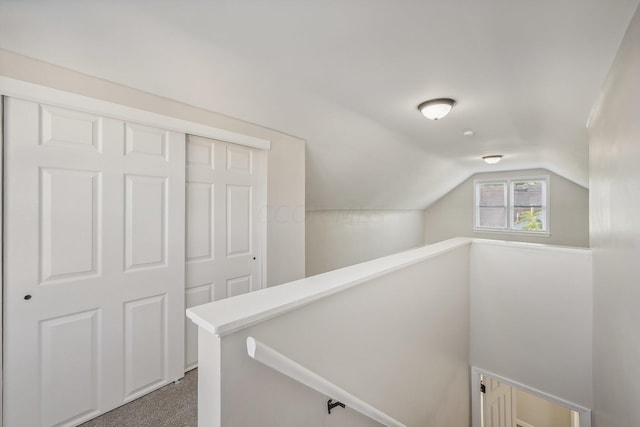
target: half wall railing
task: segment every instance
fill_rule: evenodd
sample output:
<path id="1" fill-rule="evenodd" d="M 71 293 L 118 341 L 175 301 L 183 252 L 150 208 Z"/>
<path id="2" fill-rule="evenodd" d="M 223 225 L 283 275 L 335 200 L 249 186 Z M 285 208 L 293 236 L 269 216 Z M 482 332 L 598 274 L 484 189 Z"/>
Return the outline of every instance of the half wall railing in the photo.
<path id="1" fill-rule="evenodd" d="M 252 337 L 248 337 L 246 341 L 248 355 L 254 359 L 271 368 L 317 391 L 342 403 L 348 407 L 388 427 L 406 427 L 405 425 L 354 395 L 301 365 L 277 351 Z"/>

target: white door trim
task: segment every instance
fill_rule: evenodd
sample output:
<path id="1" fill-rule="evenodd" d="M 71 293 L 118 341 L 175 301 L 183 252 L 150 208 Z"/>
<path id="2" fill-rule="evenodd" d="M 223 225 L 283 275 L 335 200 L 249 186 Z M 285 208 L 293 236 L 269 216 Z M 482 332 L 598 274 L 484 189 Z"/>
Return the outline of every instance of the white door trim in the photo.
<path id="1" fill-rule="evenodd" d="M 481 427 L 480 383 L 480 376 L 485 375 L 523 391 L 551 402 L 560 405 L 578 413 L 579 415 L 579 427 L 591 427 L 591 410 L 542 391 L 535 389 L 515 381 L 477 367 L 471 366 L 471 392 L 472 414 L 472 427 Z"/>
<path id="2" fill-rule="evenodd" d="M 270 141 L 181 119 L 126 106 L 81 95 L 6 77 L 0 75 L 0 95 L 10 96 L 27 100 L 75 110 L 161 128 L 178 132 L 211 138 L 264 150 L 270 150 Z"/>

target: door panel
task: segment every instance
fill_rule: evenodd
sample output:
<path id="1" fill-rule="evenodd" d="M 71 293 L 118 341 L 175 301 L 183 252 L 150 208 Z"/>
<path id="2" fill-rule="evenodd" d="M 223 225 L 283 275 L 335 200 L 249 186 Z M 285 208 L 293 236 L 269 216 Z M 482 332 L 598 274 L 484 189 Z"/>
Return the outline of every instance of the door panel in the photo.
<path id="1" fill-rule="evenodd" d="M 186 145 L 187 172 L 186 291 L 186 308 L 259 289 L 261 285 L 260 226 L 256 207 L 260 206 L 261 183 L 260 179 L 264 158 L 259 151 L 220 141 L 188 135 Z M 196 367 L 197 362 L 197 335 L 195 327 L 187 319 L 185 353 L 186 370 Z"/>
<path id="2" fill-rule="evenodd" d="M 251 252 L 251 242 L 252 226 L 251 222 L 252 204 L 252 188 L 249 186 L 227 185 L 227 198 L 226 202 L 227 208 L 227 256 L 246 255 Z"/>
<path id="3" fill-rule="evenodd" d="M 4 346 L 5 351 L 4 424 L 38 426 L 76 424 L 120 405 L 125 401 L 181 377 L 184 371 L 184 135 L 13 98 L 5 98 L 5 250 L 4 254 L 5 276 Z"/>
<path id="4" fill-rule="evenodd" d="M 251 275 L 244 276 L 230 279 L 227 280 L 227 297 L 230 297 L 250 292 L 252 290 L 251 285 L 252 279 Z"/>
<path id="5" fill-rule="evenodd" d="M 254 153 L 250 149 L 230 144 L 226 144 L 227 161 L 226 168 L 230 171 L 245 174 L 252 174 L 252 158 Z"/>
<path id="6" fill-rule="evenodd" d="M 41 264 L 42 282 L 45 283 L 60 279 L 98 274 L 97 256 L 99 233 L 98 215 L 99 185 L 100 173 L 94 171 L 42 168 L 40 172 L 42 193 L 40 206 L 42 253 Z M 71 205 L 75 207 L 71 212 L 67 207 Z"/>
<path id="7" fill-rule="evenodd" d="M 196 137 L 191 135 L 187 137 L 186 154 L 187 166 L 195 165 L 205 167 L 198 169 L 190 170 L 191 175 L 201 174 L 206 175 L 209 170 L 214 170 L 215 160 L 214 150 L 215 146 L 213 141 L 209 139 Z"/>
<path id="8" fill-rule="evenodd" d="M 127 155 L 137 155 L 139 154 L 159 157 L 163 159 L 167 160 L 167 146 L 170 133 L 164 130 L 130 123 L 125 123 L 125 150 Z"/>
<path id="9" fill-rule="evenodd" d="M 483 403 L 484 427 L 513 427 L 512 400 L 512 391 L 510 386 L 492 378 L 485 376 L 483 380 L 486 392 L 483 395 Z"/>
<path id="10" fill-rule="evenodd" d="M 59 318 L 46 320 L 41 323 L 40 346 L 42 353 L 42 385 L 41 389 L 43 413 L 43 419 L 55 424 L 72 421 L 76 418 L 98 413 L 98 382 L 100 367 L 98 362 L 99 350 L 99 311 L 93 310 L 87 312 L 69 315 Z"/>
<path id="11" fill-rule="evenodd" d="M 186 209 L 187 214 L 186 221 L 187 228 L 186 233 L 186 261 L 213 260 L 214 234 L 214 185 L 211 183 L 187 182 L 186 193 L 187 204 Z"/>
<path id="12" fill-rule="evenodd" d="M 167 378 L 166 354 L 165 347 L 167 342 L 166 329 L 165 296 L 161 295 L 130 302 L 124 303 L 125 322 L 125 401 L 130 401 L 166 382 Z"/>
<path id="13" fill-rule="evenodd" d="M 81 149 L 99 151 L 101 150 L 102 125 L 102 118 L 92 115 L 54 107 L 41 105 L 40 125 L 41 129 L 41 144 L 46 145 L 64 147 L 74 149 Z"/>
<path id="14" fill-rule="evenodd" d="M 166 257 L 165 251 L 166 231 L 167 192 L 166 177 L 142 176 L 125 175 L 126 186 L 125 217 L 125 251 L 127 262 L 126 269 L 142 267 L 164 266 Z"/>

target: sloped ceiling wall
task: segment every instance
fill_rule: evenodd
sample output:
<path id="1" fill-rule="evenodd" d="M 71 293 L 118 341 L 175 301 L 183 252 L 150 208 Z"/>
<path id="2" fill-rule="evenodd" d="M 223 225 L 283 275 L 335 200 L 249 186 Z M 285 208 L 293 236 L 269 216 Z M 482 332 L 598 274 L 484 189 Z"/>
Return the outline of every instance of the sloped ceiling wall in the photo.
<path id="1" fill-rule="evenodd" d="M 476 171 L 545 167 L 585 187 L 588 183 L 586 121 L 588 112 L 639 0 L 582 0 L 519 2 L 501 0 L 444 2 L 437 0 L 387 2 L 379 0 L 284 1 L 208 1 L 185 0 L 88 2 L 76 0 L 24 1 L 0 1 L 0 48 L 299 136 L 307 141 L 307 207 L 311 209 L 423 209 Z M 416 111 L 416 105 L 427 98 L 451 96 L 459 102 L 450 116 L 438 122 L 427 121 Z M 490 169 L 478 157 L 496 152 L 506 154 L 503 163 Z M 476 133 L 471 139 L 461 135 L 469 128 Z"/>
<path id="2" fill-rule="evenodd" d="M 611 69 L 607 82 L 595 107 L 590 125 L 591 171 L 591 214 L 590 232 L 593 251 L 594 326 L 594 426 L 605 427 L 640 425 L 640 389 L 635 380 L 640 374 L 640 366 L 636 362 L 640 353 L 640 336 L 637 332 L 637 326 L 640 322 L 638 277 L 640 273 L 640 230 L 637 226 L 638 196 L 640 189 L 640 176 L 638 172 L 640 125 L 638 118 L 640 114 L 640 9 L 636 14 Z"/>

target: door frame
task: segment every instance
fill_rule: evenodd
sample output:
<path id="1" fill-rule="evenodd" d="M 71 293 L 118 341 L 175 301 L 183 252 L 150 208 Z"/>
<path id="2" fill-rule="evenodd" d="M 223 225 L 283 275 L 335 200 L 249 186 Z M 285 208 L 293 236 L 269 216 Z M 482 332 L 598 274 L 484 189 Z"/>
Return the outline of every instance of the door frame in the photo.
<path id="1" fill-rule="evenodd" d="M 536 389 L 494 373 L 474 366 L 471 366 L 471 393 L 472 415 L 472 427 L 481 427 L 480 379 L 481 376 L 488 376 L 506 384 L 512 387 L 526 392 L 530 394 L 567 408 L 578 413 L 579 417 L 579 427 L 592 427 L 591 416 L 591 410 L 580 405 L 565 400 L 558 397 Z"/>
<path id="2" fill-rule="evenodd" d="M 92 114 L 105 116 L 116 119 L 133 122 L 172 131 L 215 139 L 268 151 L 271 144 L 269 140 L 246 135 L 231 131 L 152 112 L 111 102 L 85 96 L 7 77 L 0 76 L 0 95 L 19 98 L 40 103 L 45 103 L 53 106 L 86 112 Z"/>
<path id="3" fill-rule="evenodd" d="M 260 172 L 260 186 L 262 209 L 267 206 L 267 176 L 268 164 L 266 152 L 270 150 L 271 144 L 269 140 L 242 134 L 203 124 L 127 106 L 45 86 L 3 76 L 0 76 L 0 264 L 0 426 L 3 419 L 3 399 L 4 385 L 2 378 L 4 362 L 3 357 L 4 281 L 4 271 L 2 250 L 4 246 L 3 234 L 4 190 L 3 162 L 4 134 L 3 112 L 4 96 L 13 97 L 58 107 L 70 109 L 160 128 L 168 130 L 210 138 L 262 150 L 263 157 Z M 259 250 L 261 262 L 261 288 L 266 287 L 267 279 L 266 251 L 267 245 L 267 223 L 261 223 L 260 236 L 261 240 Z"/>

